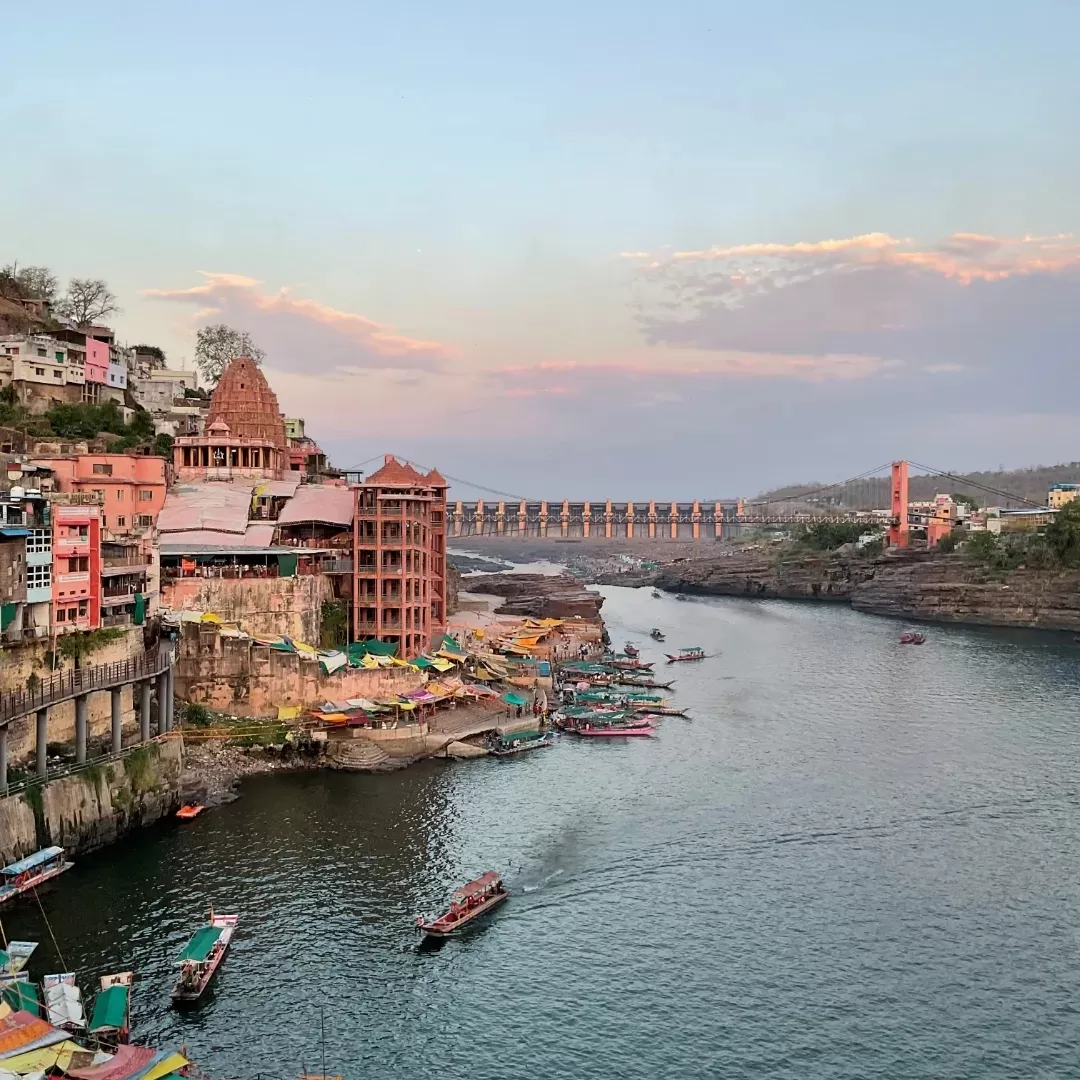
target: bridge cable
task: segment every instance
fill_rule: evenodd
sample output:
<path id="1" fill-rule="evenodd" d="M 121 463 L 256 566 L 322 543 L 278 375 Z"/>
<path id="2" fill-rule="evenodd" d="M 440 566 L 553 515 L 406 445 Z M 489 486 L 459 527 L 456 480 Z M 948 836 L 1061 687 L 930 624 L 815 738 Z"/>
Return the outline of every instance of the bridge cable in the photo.
<path id="1" fill-rule="evenodd" d="M 996 496 L 1037 508 L 1044 505 L 1021 496 L 985 485 L 966 477 L 953 474 L 914 462 L 909 463 L 926 473 L 956 482 Z"/>
<path id="2" fill-rule="evenodd" d="M 804 500 L 821 493 L 836 489 L 861 480 L 869 478 L 882 471 L 891 467 L 891 461 L 875 467 L 855 476 L 843 481 L 791 495 L 767 499 L 744 500 L 744 505 L 769 505 L 789 501 Z"/>

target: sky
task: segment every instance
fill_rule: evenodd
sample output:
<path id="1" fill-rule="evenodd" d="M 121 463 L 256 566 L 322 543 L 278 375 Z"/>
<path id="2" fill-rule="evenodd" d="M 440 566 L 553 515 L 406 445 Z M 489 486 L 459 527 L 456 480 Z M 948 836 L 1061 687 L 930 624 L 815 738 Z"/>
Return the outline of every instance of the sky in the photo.
<path id="1" fill-rule="evenodd" d="M 254 335 L 285 415 L 306 417 L 308 430 L 343 468 L 392 452 L 457 478 L 451 497 L 494 491 L 531 499 L 730 498 L 797 481 L 836 482 L 901 456 L 953 471 L 1080 460 L 1080 66 L 1080 3 L 1049 0 L 864 4 L 826 0 L 493 3 L 190 0 L 182 5 L 53 2 L 48 21 L 30 4 L 3 13 L 5 53 L 23 74 L 0 85 L 5 120 L 0 188 L 0 262 L 50 266 L 61 276 L 104 277 L 120 298 L 119 337 L 163 346 L 172 366 L 192 366 L 197 327 L 222 320 Z"/>

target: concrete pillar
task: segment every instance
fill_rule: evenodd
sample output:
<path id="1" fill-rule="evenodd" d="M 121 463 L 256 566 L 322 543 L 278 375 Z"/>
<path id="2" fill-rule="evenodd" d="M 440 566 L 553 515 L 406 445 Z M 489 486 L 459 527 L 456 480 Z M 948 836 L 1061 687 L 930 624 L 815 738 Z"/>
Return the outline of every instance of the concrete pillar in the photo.
<path id="1" fill-rule="evenodd" d="M 75 698 L 76 720 L 75 724 L 76 744 L 76 762 L 80 764 L 86 762 L 87 750 L 88 722 L 88 698 L 85 694 Z"/>
<path id="2" fill-rule="evenodd" d="M 168 730 L 167 702 L 168 673 L 164 671 L 157 676 L 157 735 L 163 734 Z"/>
<path id="3" fill-rule="evenodd" d="M 111 689 L 111 736 L 112 742 L 111 747 L 113 754 L 119 754 L 122 749 L 122 690 L 119 686 Z"/>
<path id="4" fill-rule="evenodd" d="M 142 742 L 150 740 L 151 722 L 151 701 L 152 683 L 148 678 L 141 683 L 140 734 Z"/>
<path id="5" fill-rule="evenodd" d="M 8 788 L 8 727 L 6 724 L 0 728 L 0 795 L 6 795 Z"/>
<path id="6" fill-rule="evenodd" d="M 175 722 L 174 717 L 175 695 L 174 682 L 174 669 L 171 665 L 167 670 L 167 694 L 166 698 L 167 730 L 171 730 L 174 726 Z"/>
<path id="7" fill-rule="evenodd" d="M 37 711 L 36 716 L 36 774 L 43 777 L 47 775 L 47 745 L 48 723 L 48 708 L 42 708 Z"/>

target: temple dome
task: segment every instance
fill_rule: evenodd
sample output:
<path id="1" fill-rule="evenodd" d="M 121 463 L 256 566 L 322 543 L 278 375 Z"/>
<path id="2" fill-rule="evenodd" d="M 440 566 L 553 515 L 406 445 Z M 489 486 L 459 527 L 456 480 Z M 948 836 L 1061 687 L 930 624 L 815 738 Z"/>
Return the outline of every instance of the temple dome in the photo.
<path id="1" fill-rule="evenodd" d="M 211 396 L 207 425 L 211 430 L 217 422 L 224 423 L 231 435 L 270 443 L 283 449 L 287 446 L 284 422 L 277 398 L 259 367 L 248 357 L 238 357 L 227 366 Z"/>

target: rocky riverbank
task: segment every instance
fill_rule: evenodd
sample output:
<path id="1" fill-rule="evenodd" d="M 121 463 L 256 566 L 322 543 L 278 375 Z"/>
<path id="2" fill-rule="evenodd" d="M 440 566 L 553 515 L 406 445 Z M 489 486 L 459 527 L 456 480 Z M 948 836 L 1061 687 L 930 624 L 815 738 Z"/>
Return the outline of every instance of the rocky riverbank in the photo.
<path id="1" fill-rule="evenodd" d="M 801 554 L 758 549 L 670 563 L 651 578 L 654 587 L 677 593 L 773 598 L 816 599 L 850 603 L 855 609 L 899 618 L 928 621 L 1080 631 L 1080 574 L 1030 570 L 1022 567 L 1007 573 L 992 570 L 963 554 L 939 554 L 914 550 L 871 558 L 854 553 Z"/>
<path id="2" fill-rule="evenodd" d="M 503 597 L 505 602 L 495 610 L 497 615 L 519 615 L 536 617 L 598 619 L 603 597 L 586 589 L 580 580 L 568 574 L 545 575 L 543 574 L 506 574 L 471 575 L 462 581 L 470 593 L 488 594 Z"/>

